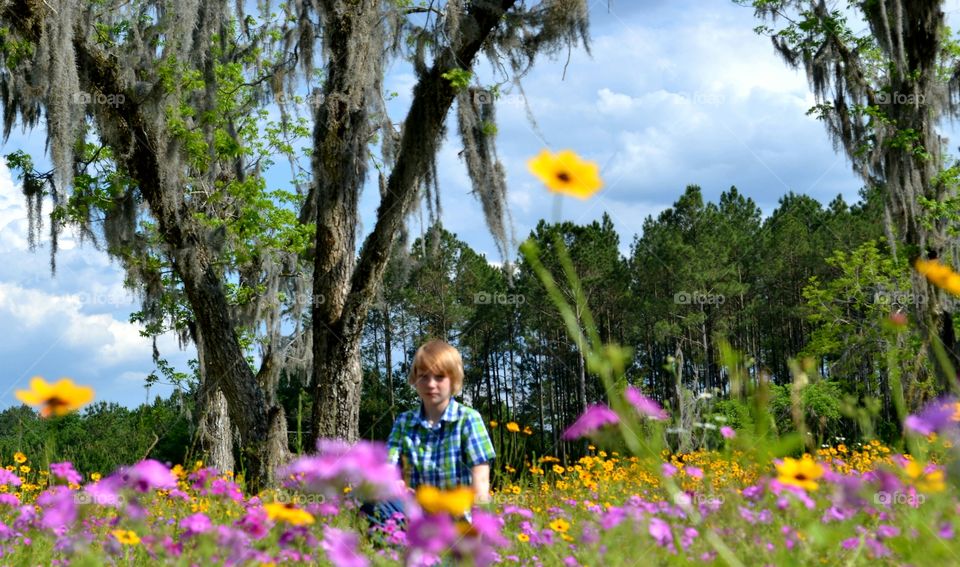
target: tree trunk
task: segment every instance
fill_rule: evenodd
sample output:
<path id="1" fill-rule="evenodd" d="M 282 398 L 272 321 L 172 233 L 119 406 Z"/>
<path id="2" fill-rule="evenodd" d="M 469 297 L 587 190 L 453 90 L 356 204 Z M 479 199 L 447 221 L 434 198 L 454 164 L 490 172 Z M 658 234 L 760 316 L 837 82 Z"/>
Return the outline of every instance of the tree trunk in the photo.
<path id="1" fill-rule="evenodd" d="M 313 387 L 314 403 L 314 438 L 335 436 L 352 442 L 358 438 L 361 377 L 359 358 L 360 332 L 374 295 L 382 279 L 393 243 L 404 219 L 417 198 L 419 182 L 438 150 L 445 120 L 456 94 L 449 80 L 441 76 L 455 68 L 470 67 L 480 47 L 516 0 L 472 3 L 462 23 L 463 40 L 437 57 L 432 67 L 423 74 L 414 89 L 413 101 L 403 126 L 399 150 L 379 206 L 375 225 L 360 251 L 359 260 L 354 261 L 357 200 L 365 178 L 369 137 L 369 96 L 379 96 L 371 70 L 383 56 L 383 23 L 379 0 L 339 1 L 323 5 L 329 61 L 326 67 L 323 104 L 318 107 L 314 134 L 313 183 L 303 216 L 317 221 L 314 291 L 323 302 L 313 308 L 314 352 Z"/>
<path id="2" fill-rule="evenodd" d="M 165 187 L 165 183 L 177 182 L 162 177 L 156 148 L 176 149 L 147 117 L 136 94 L 123 89 L 115 63 L 78 36 L 75 45 L 78 67 L 84 70 L 81 83 L 95 91 L 124 94 L 126 103 L 118 107 L 107 107 L 96 117 L 105 123 L 100 126 L 104 142 L 112 148 L 122 167 L 138 184 L 141 193 L 158 223 L 159 232 L 171 250 L 173 267 L 183 283 L 184 291 L 193 312 L 199 336 L 203 339 L 197 348 L 203 350 L 204 373 L 212 389 L 221 391 L 228 403 L 230 420 L 237 426 L 244 451 L 248 485 L 254 491 L 273 481 L 273 470 L 284 459 L 284 451 L 268 447 L 269 420 L 266 399 L 247 363 L 237 337 L 219 272 L 214 264 L 215 254 L 208 246 L 204 229 L 196 224 L 185 202 L 178 202 L 179 188 Z M 114 124 L 126 124 L 124 129 L 116 129 Z"/>

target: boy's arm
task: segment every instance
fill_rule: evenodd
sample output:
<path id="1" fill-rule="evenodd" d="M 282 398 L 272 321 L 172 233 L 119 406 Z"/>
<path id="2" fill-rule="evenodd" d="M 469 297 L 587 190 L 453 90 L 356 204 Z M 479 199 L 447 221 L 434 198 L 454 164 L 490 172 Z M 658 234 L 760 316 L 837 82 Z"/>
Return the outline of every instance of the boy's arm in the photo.
<path id="1" fill-rule="evenodd" d="M 472 483 L 475 493 L 475 500 L 477 504 L 488 504 L 490 501 L 490 467 L 489 463 L 483 463 L 472 467 Z"/>

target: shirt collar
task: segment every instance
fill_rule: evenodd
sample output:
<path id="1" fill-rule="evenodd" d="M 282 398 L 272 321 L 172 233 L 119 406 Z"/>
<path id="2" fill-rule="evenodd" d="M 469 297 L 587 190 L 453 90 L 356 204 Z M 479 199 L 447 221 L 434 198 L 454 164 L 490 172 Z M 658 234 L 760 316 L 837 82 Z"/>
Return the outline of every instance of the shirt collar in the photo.
<path id="1" fill-rule="evenodd" d="M 460 409 L 460 405 L 456 400 L 451 397 L 451 398 L 439 421 L 441 422 L 445 421 L 450 422 L 456 421 L 459 417 Z M 423 403 L 421 402 L 419 417 L 421 422 L 424 426 L 429 427 L 429 423 L 426 418 Z"/>

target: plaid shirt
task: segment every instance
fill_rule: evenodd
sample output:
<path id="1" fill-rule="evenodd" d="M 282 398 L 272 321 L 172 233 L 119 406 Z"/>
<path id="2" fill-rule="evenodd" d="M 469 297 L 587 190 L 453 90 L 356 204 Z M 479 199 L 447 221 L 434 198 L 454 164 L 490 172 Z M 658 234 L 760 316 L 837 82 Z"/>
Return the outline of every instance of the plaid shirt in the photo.
<path id="1" fill-rule="evenodd" d="M 408 486 L 412 489 L 424 484 L 447 490 L 460 486 L 472 485 L 472 467 L 493 460 L 496 454 L 480 413 L 451 399 L 438 423 L 432 428 L 424 415 L 422 403 L 419 410 L 413 410 L 402 413 L 395 422 L 388 440 L 389 457 L 392 463 L 401 465 Z"/>

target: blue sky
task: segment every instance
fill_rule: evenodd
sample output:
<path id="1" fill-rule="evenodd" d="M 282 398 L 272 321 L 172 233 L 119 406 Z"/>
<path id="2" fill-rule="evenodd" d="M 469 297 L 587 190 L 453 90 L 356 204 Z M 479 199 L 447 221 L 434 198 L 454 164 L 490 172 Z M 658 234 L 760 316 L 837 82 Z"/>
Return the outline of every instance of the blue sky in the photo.
<path id="1" fill-rule="evenodd" d="M 537 126 L 531 124 L 517 92 L 506 94 L 497 105 L 499 154 L 507 170 L 510 211 L 516 238 L 523 239 L 542 217 L 554 221 L 554 199 L 526 170 L 526 161 L 542 149 L 572 149 L 601 165 L 606 188 L 591 201 L 562 200 L 561 218 L 586 224 L 609 212 L 621 237 L 621 250 L 626 254 L 634 235 L 640 233 L 644 218 L 670 206 L 690 183 L 702 186 L 705 199 L 715 200 L 733 184 L 769 214 L 788 190 L 809 195 L 826 204 L 839 194 L 852 204 L 862 185 L 845 158 L 834 151 L 821 124 L 804 114 L 813 103 L 805 78 L 778 60 L 768 39 L 755 35 L 752 10 L 724 1 L 679 0 L 643 2 L 594 0 L 590 5 L 591 55 L 575 49 L 567 65 L 565 50 L 554 59 L 542 58 L 522 83 Z M 16 403 L 12 393 L 38 374 L 50 380 L 65 376 L 95 387 L 98 399 L 134 405 L 170 390 L 162 386 L 146 392 L 143 379 L 153 370 L 150 344 L 128 320 L 137 298 L 122 288 L 123 272 L 103 253 L 67 234 L 61 238 L 57 278 L 50 277 L 48 244 L 30 253 L 26 243 L 27 225 L 23 194 L 5 166 L 0 165 L 0 321 L 2 369 L 0 377 L 0 408 Z M 493 261 L 499 260 L 458 153 L 461 147 L 453 135 L 438 155 L 444 226 Z M 400 94 L 391 104 L 394 122 L 401 122 L 415 78 L 407 69 L 397 67 L 390 71 L 387 86 Z M 37 157 L 44 153 L 44 132 L 14 132 L 0 153 L 22 149 Z M 166 335 L 158 344 L 162 354 L 183 371 L 193 349 L 181 350 L 175 337 Z M 365 191 L 360 207 L 364 235 L 373 222 L 379 192 L 372 186 Z M 416 217 L 411 220 L 414 235 L 421 230 Z M 954 1 L 947 13 L 957 14 Z"/>

